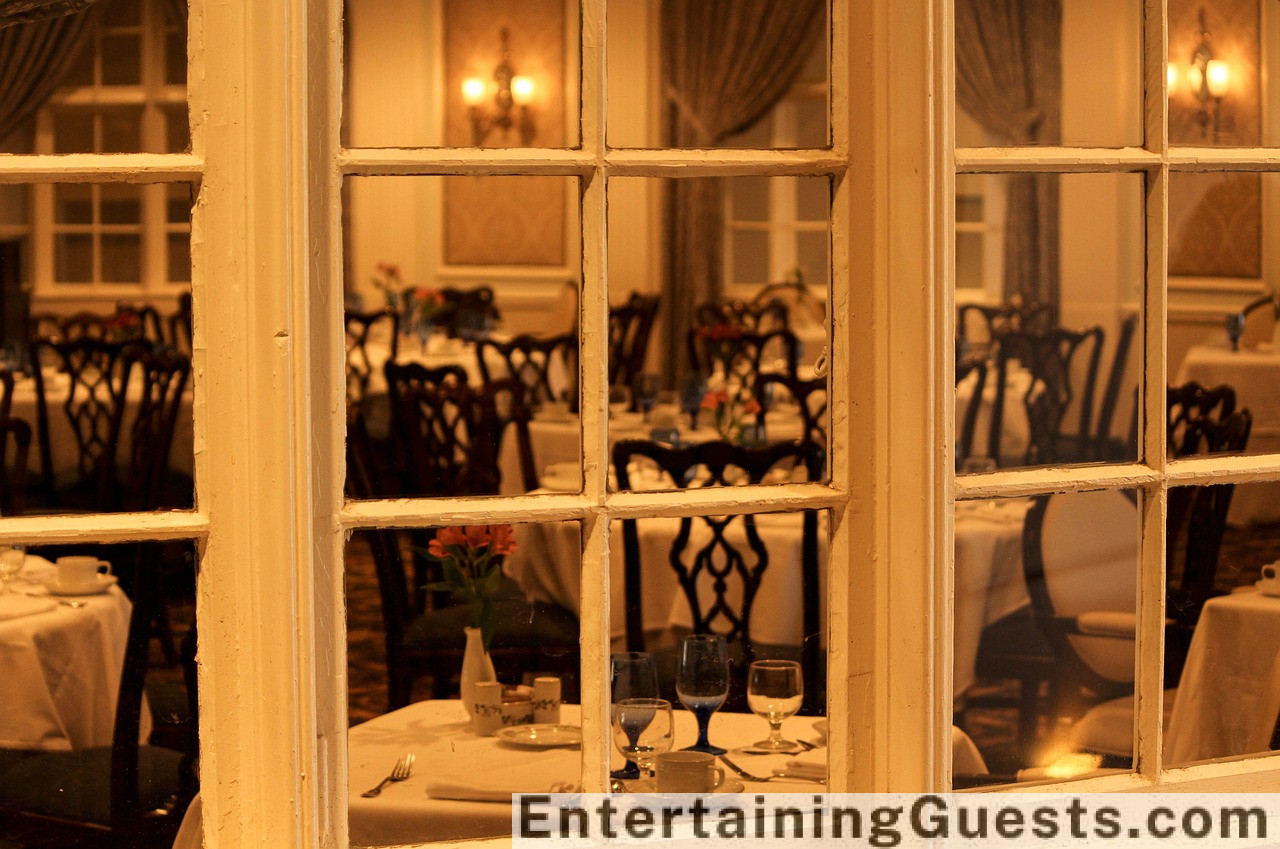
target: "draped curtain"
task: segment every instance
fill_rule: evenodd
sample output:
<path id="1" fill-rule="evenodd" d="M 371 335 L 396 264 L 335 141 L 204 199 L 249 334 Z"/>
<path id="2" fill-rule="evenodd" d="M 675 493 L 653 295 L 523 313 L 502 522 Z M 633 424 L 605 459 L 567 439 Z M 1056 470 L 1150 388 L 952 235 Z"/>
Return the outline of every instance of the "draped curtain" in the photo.
<path id="1" fill-rule="evenodd" d="M 824 18 L 825 0 L 662 0 L 663 95 L 666 108 L 666 143 L 673 147 L 710 148 L 759 121 L 788 90 L 817 44 Z M 723 238 L 723 182 L 717 178 L 672 180 L 667 199 L 667 276 L 663 306 L 663 339 L 667 353 L 666 376 L 670 385 L 675 385 L 694 308 L 701 302 L 718 299 L 722 290 Z"/>
<path id="2" fill-rule="evenodd" d="M 1003 143 L 1014 145 L 1061 143 L 1061 0 L 957 0 L 955 9 L 957 105 Z M 1018 295 L 1025 304 L 1040 303 L 1056 309 L 1059 301 L 1058 176 L 1038 174 L 1011 174 L 1007 179 L 1004 295 L 1007 301 Z"/>
<path id="3" fill-rule="evenodd" d="M 0 0 L 0 29 L 15 25 L 65 16 L 87 9 L 99 0 Z"/>
<path id="4" fill-rule="evenodd" d="M 51 8 L 76 5 L 87 6 L 83 2 L 59 4 L 43 3 L 47 16 L 9 25 L 11 17 L 21 8 L 37 5 L 31 0 L 5 3 L 0 0 L 0 66 L 0 139 L 4 139 L 28 121 L 59 85 L 91 32 L 96 13 L 93 9 L 82 13 L 55 15 Z"/>

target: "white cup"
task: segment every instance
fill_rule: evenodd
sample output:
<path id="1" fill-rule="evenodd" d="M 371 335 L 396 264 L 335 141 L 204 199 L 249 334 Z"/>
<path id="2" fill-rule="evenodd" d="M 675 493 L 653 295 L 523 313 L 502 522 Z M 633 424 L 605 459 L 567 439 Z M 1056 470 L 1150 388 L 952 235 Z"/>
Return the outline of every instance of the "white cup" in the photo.
<path id="1" fill-rule="evenodd" d="M 655 762 L 657 789 L 659 793 L 709 793 L 720 787 L 725 779 L 724 771 L 716 765 L 714 756 L 708 753 L 689 751 L 664 752 L 656 756 Z"/>
<path id="2" fill-rule="evenodd" d="M 473 715 L 471 719 L 473 731 L 480 736 L 493 736 L 503 724 L 502 687 L 501 682 L 483 682 L 475 684 L 473 707 Z"/>
<path id="3" fill-rule="evenodd" d="M 1280 592 L 1280 563 L 1265 564 L 1261 569 L 1261 578 L 1257 584 L 1259 588 L 1269 593 L 1276 593 Z"/>
<path id="4" fill-rule="evenodd" d="M 561 681 L 557 676 L 535 677 L 533 684 L 532 704 L 533 708 L 533 722 L 537 724 L 558 724 L 560 720 L 561 694 Z"/>
<path id="5" fill-rule="evenodd" d="M 110 562 L 90 556 L 63 556 L 56 559 L 56 566 L 59 584 L 66 586 L 81 586 L 94 582 L 100 573 L 112 574 L 112 568 Z"/>

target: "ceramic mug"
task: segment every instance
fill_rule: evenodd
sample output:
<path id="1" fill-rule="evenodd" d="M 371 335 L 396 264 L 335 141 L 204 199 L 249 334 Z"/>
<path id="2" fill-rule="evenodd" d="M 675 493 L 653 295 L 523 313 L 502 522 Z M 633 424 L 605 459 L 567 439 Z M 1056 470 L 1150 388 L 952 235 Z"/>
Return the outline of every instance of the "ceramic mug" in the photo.
<path id="1" fill-rule="evenodd" d="M 95 582 L 99 573 L 112 574 L 112 568 L 110 562 L 90 556 L 63 556 L 56 559 L 56 565 L 59 584 L 70 587 L 84 585 Z"/>
<path id="2" fill-rule="evenodd" d="M 708 753 L 691 751 L 664 752 L 656 756 L 655 762 L 657 789 L 659 793 L 709 793 L 724 784 L 725 776 L 724 771 L 716 765 L 714 756 Z"/>

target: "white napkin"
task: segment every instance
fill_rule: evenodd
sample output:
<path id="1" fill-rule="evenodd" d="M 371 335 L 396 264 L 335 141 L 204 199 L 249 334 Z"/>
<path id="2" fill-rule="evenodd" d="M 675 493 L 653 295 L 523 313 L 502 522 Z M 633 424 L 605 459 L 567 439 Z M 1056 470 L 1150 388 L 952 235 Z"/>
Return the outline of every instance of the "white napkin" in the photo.
<path id="1" fill-rule="evenodd" d="M 824 747 L 804 752 L 787 761 L 785 771 L 796 776 L 826 781 L 828 769 L 827 764 L 827 753 Z"/>
<path id="2" fill-rule="evenodd" d="M 2 621 L 45 612 L 55 609 L 57 605 L 56 601 L 47 597 L 37 597 L 16 593 L 7 593 L 0 596 L 0 621 Z"/>
<path id="3" fill-rule="evenodd" d="M 19 572 L 19 577 L 25 580 L 41 583 L 54 578 L 57 573 L 57 567 L 51 562 L 41 556 L 28 553 L 25 557 L 23 569 Z"/>
<path id="4" fill-rule="evenodd" d="M 575 749 L 522 749 L 500 745 L 492 738 L 453 737 L 441 740 L 427 747 L 422 761 L 433 766 L 426 784 L 427 795 L 432 798 L 477 801 L 509 802 L 512 793 L 580 792 L 581 752 Z"/>

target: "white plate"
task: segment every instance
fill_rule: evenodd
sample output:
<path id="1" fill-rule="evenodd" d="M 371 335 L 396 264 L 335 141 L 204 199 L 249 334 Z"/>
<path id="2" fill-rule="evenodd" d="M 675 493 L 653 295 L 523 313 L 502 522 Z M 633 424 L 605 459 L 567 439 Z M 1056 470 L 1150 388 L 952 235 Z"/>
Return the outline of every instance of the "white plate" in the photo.
<path id="1" fill-rule="evenodd" d="M 531 748 L 554 748 L 580 746 L 582 739 L 581 727 L 574 726 L 541 724 L 508 727 L 499 729 L 495 736 L 499 741 L 513 745 Z"/>
<path id="2" fill-rule="evenodd" d="M 655 779 L 643 779 L 625 782 L 626 793 L 666 795 L 690 795 L 688 794 L 678 794 L 658 793 Z M 725 781 L 717 788 L 706 795 L 735 794 L 744 792 L 745 784 L 739 780 L 726 777 Z"/>
<path id="3" fill-rule="evenodd" d="M 118 582 L 118 578 L 114 575 L 98 574 L 93 581 L 74 585 L 63 585 L 56 575 L 41 582 L 52 595 L 95 595 L 104 593 Z"/>
<path id="4" fill-rule="evenodd" d="M 813 723 L 814 730 L 820 735 L 823 742 L 827 740 L 829 732 L 829 719 L 821 719 Z"/>

